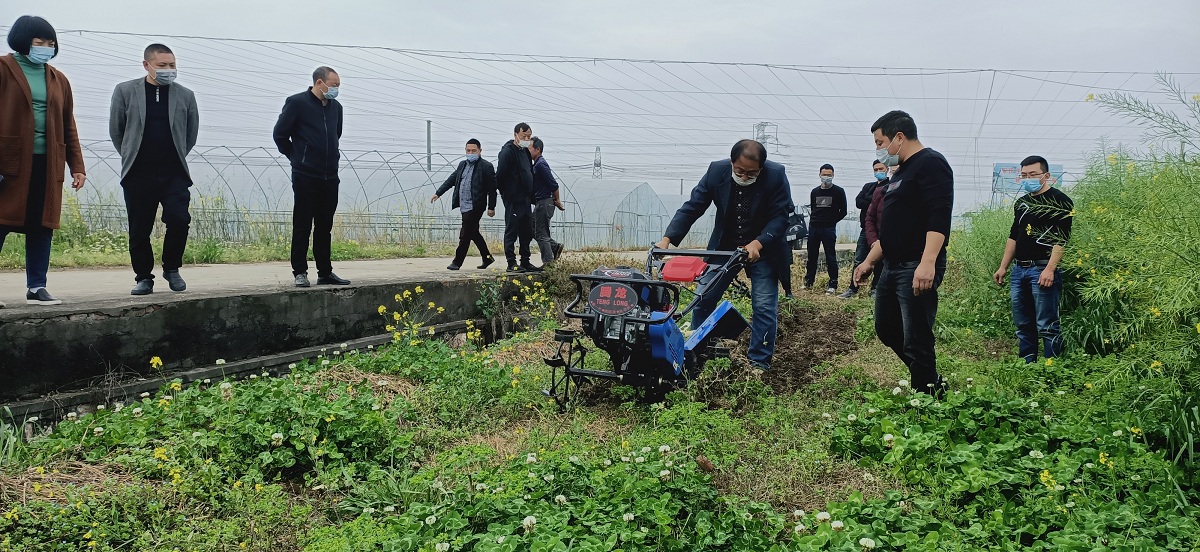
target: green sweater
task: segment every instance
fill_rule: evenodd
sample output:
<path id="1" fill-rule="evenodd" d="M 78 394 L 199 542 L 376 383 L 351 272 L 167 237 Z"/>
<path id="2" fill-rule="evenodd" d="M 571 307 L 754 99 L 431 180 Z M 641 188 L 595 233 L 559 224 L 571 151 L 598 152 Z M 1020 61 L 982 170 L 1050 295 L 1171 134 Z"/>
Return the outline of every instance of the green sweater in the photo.
<path id="1" fill-rule="evenodd" d="M 32 99 L 32 104 L 35 123 L 34 146 L 33 154 L 43 154 L 47 153 L 46 136 L 47 88 L 45 66 L 33 63 L 25 56 L 18 53 L 14 55 L 25 75 L 30 87 Z"/>

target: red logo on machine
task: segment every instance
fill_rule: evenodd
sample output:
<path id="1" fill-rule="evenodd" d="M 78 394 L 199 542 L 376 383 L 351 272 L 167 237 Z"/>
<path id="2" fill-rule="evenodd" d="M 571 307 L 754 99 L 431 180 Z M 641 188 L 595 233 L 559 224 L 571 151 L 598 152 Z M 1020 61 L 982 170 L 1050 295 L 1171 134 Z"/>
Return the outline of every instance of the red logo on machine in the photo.
<path id="1" fill-rule="evenodd" d="M 593 286 L 589 294 L 588 304 L 594 311 L 607 316 L 622 316 L 633 310 L 638 305 L 637 295 L 634 289 L 627 285 L 619 283 L 608 282 Z"/>

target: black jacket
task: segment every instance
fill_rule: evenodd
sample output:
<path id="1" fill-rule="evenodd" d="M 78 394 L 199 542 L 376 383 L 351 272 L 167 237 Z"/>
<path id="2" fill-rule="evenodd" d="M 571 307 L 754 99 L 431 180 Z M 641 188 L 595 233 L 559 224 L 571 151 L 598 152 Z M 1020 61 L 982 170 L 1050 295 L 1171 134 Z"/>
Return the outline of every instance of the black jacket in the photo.
<path id="1" fill-rule="evenodd" d="M 791 256 L 785 237 L 790 209 L 793 205 L 790 186 L 784 166 L 768 160 L 752 186 L 760 187 L 754 203 L 751 207 L 751 219 L 757 224 L 752 230 L 757 234 L 756 239 L 764 245 L 761 254 L 764 261 L 771 262 L 779 274 L 783 274 L 791 263 Z M 726 217 L 731 216 L 731 189 L 736 185 L 732 180 L 732 164 L 727 160 L 713 161 L 704 176 L 692 191 L 689 200 L 677 211 L 664 234 L 673 244 L 678 245 L 698 218 L 704 214 L 710 204 L 716 206 L 716 219 L 708 246 L 708 250 L 719 250 L 724 235 Z"/>
<path id="2" fill-rule="evenodd" d="M 340 158 L 339 141 L 342 134 L 343 114 L 342 106 L 335 100 L 329 100 L 325 105 L 312 93 L 310 86 L 308 91 L 288 97 L 273 132 L 273 137 L 280 153 L 288 157 L 294 172 L 310 177 L 328 180 L 337 178 Z"/>
<path id="3" fill-rule="evenodd" d="M 866 183 L 856 197 L 856 206 L 859 210 L 860 218 L 860 228 L 865 228 L 866 215 L 872 201 L 875 190 L 881 181 L 876 181 Z"/>
<path id="4" fill-rule="evenodd" d="M 487 160 L 480 158 L 476 163 L 470 184 L 474 210 L 482 207 L 481 198 L 487 196 L 487 210 L 495 210 L 497 197 L 496 174 L 492 164 Z M 460 181 L 468 161 L 462 160 L 456 169 L 437 190 L 434 194 L 441 196 L 453 186 L 454 190 L 452 198 L 452 208 L 457 209 L 460 205 Z"/>
<path id="5" fill-rule="evenodd" d="M 516 145 L 511 139 L 500 149 L 496 169 L 496 175 L 498 190 L 504 201 L 507 208 L 511 208 L 510 204 L 519 203 L 529 204 L 533 202 L 533 185 L 532 160 L 529 151 Z"/>

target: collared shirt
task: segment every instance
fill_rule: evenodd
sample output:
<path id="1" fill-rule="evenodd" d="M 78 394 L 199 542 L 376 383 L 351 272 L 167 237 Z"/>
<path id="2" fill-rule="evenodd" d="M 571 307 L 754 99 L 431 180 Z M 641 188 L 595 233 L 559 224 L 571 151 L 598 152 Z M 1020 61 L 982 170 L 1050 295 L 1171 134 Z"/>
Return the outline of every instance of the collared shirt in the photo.
<path id="1" fill-rule="evenodd" d="M 467 161 L 461 176 L 459 188 L 459 195 L 460 211 L 464 213 L 473 211 L 472 182 L 473 174 L 476 163 Z"/>

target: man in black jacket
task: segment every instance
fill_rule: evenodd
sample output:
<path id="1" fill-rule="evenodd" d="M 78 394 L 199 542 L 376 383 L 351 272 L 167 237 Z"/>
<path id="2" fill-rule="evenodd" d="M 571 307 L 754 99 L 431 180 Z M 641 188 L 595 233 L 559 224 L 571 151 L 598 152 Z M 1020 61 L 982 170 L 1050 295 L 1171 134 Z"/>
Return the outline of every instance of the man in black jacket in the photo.
<path id="1" fill-rule="evenodd" d="M 343 112 L 341 104 L 336 100 L 341 78 L 332 68 L 321 66 L 313 72 L 313 85 L 305 92 L 288 97 L 272 134 L 280 152 L 291 161 L 294 198 L 293 230 L 291 246 L 291 261 L 296 287 L 309 287 L 307 256 L 309 236 L 312 232 L 313 254 L 318 271 L 317 285 L 349 285 L 350 281 L 340 278 L 331 270 L 331 232 L 339 194 L 339 140 L 342 134 Z"/>
<path id="2" fill-rule="evenodd" d="M 465 145 L 466 157 L 431 198 L 431 204 L 453 186 L 452 208 L 460 209 L 462 218 L 458 245 L 453 261 L 446 269 L 459 270 L 464 262 L 470 244 L 474 242 L 482 258 L 482 264 L 477 267 L 484 270 L 495 261 L 479 229 L 479 224 L 486 206 L 488 217 L 494 217 L 497 197 L 496 178 L 495 170 L 490 162 L 481 158 L 481 143 L 473 137 Z"/>
<path id="3" fill-rule="evenodd" d="M 886 184 L 888 176 L 888 167 L 876 159 L 872 164 L 874 179 L 866 183 L 856 197 L 856 206 L 859 210 L 860 226 L 860 233 L 856 249 L 853 269 L 865 260 L 870 250 L 865 229 L 866 217 L 877 187 Z M 844 299 L 855 297 L 859 288 L 852 277 L 848 290 L 838 296 Z M 875 290 L 879 272 L 881 267 L 877 267 L 872 277 L 870 290 L 873 296 Z"/>
<path id="4" fill-rule="evenodd" d="M 532 212 L 533 188 L 532 159 L 528 149 L 532 144 L 532 131 L 529 125 L 523 122 L 516 125 L 514 129 L 514 138 L 506 143 L 499 153 L 497 165 L 497 183 L 499 192 L 505 207 L 505 219 L 504 246 L 509 272 L 528 271 L 541 271 L 540 267 L 533 266 L 530 262 L 530 246 L 534 233 Z M 518 238 L 520 242 L 520 263 L 518 266 L 515 248 Z"/>
<path id="5" fill-rule="evenodd" d="M 819 255 L 819 249 L 823 247 L 825 251 L 826 265 L 829 279 L 826 294 L 831 295 L 835 293 L 838 286 L 838 265 L 836 253 L 836 224 L 846 217 L 847 211 L 845 190 L 833 183 L 834 170 L 831 164 L 825 164 L 819 169 L 820 185 L 813 189 L 810 195 L 810 213 L 807 263 L 804 289 L 810 289 L 814 286 Z"/>
<path id="6" fill-rule="evenodd" d="M 779 277 L 788 269 L 790 253 L 785 237 L 789 206 L 792 202 L 789 183 L 783 166 L 766 160 L 767 150 L 761 143 L 747 139 L 735 143 L 729 160 L 714 161 L 692 192 L 690 198 L 676 213 L 657 246 L 664 249 L 673 244 L 679 244 L 695 222 L 711 204 L 716 206 L 716 219 L 708 246 L 709 250 L 732 250 L 743 247 L 747 252 L 749 262 L 745 269 L 751 280 L 751 297 L 753 313 L 751 321 L 751 341 L 747 355 L 753 366 L 764 370 L 769 369 L 774 350 L 778 320 Z M 716 285 L 694 310 L 692 325 L 696 328 L 709 317 L 717 305 L 724 291 L 738 274 L 732 273 Z"/>

